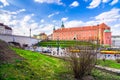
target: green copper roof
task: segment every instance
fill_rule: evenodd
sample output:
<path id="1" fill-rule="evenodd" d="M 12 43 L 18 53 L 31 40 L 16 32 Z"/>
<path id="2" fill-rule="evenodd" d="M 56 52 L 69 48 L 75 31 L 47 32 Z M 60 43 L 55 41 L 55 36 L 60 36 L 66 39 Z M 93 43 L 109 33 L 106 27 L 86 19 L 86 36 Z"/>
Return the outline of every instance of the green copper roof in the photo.
<path id="1" fill-rule="evenodd" d="M 104 30 L 104 32 L 112 32 L 109 30 Z"/>

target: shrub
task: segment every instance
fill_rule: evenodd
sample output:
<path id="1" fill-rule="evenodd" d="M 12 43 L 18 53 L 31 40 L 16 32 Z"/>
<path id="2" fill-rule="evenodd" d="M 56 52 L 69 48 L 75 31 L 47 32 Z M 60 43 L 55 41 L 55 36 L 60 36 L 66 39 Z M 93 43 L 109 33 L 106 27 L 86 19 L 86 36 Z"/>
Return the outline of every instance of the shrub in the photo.
<path id="1" fill-rule="evenodd" d="M 94 67 L 96 63 L 97 57 L 96 58 L 96 53 L 93 47 L 89 46 L 91 47 L 87 46 L 74 46 L 76 47 L 71 47 L 67 49 L 67 50 L 69 54 L 68 53 L 69 56 L 68 61 L 70 64 L 70 68 L 73 72 L 75 78 L 77 79 L 81 79 L 85 76 L 90 75 L 92 70 Z M 71 50 L 77 50 L 80 52 L 71 52 Z"/>
<path id="2" fill-rule="evenodd" d="M 116 59 L 117 63 L 120 63 L 120 59 Z"/>

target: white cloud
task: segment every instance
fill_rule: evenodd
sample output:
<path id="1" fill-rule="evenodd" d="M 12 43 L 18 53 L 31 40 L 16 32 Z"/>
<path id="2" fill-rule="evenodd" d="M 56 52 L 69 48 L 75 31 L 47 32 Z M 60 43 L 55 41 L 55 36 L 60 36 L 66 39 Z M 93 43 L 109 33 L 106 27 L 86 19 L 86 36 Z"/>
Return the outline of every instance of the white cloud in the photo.
<path id="1" fill-rule="evenodd" d="M 90 25 L 88 26 L 92 25 L 90 26 L 100 24 L 104 22 L 106 24 L 111 27 L 112 35 L 119 35 L 120 33 L 120 9 L 116 8 L 111 9 L 110 11 L 104 12 L 96 16 L 94 16 L 93 20 L 89 20 L 85 22 L 84 22 L 80 20 L 74 20 L 65 22 L 65 27 L 76 27 L 85 26 Z"/>
<path id="2" fill-rule="evenodd" d="M 118 3 L 119 0 L 113 0 L 110 4 L 110 5 L 114 5 L 114 4 Z"/>
<path id="3" fill-rule="evenodd" d="M 43 25 L 38 25 L 38 28 L 37 28 L 33 30 L 32 28 L 32 34 L 38 34 L 42 32 L 43 32 L 49 35 L 50 34 L 52 33 L 53 27 L 55 25 L 51 24 L 41 24 Z"/>
<path id="4" fill-rule="evenodd" d="M 1 18 L 0 16 L 0 22 L 6 24 L 4 25 L 9 25 L 7 26 L 12 27 L 13 31 L 13 34 L 17 35 L 28 36 L 30 35 L 30 27 L 31 29 L 32 36 L 34 34 L 39 34 L 40 32 L 44 32 L 48 34 L 52 33 L 53 27 L 53 25 L 51 24 L 42 24 L 39 22 L 37 22 L 33 19 L 34 15 L 35 14 L 28 14 L 23 16 L 19 18 L 19 15 L 21 15 L 19 12 L 16 16 L 16 14 L 12 14 L 14 13 L 9 11 L 4 10 L 0 10 L 0 14 Z M 23 9 L 19 10 L 18 11 L 18 12 L 25 11 L 24 9 L 22 10 Z M 41 22 L 44 22 L 44 19 L 41 19 Z"/>
<path id="5" fill-rule="evenodd" d="M 7 6 L 9 6 L 9 2 L 8 4 L 7 0 L 0 0 L 0 1 L 3 5 L 0 6 L 1 8 Z"/>
<path id="6" fill-rule="evenodd" d="M 5 14 L 0 14 L 1 18 L 0 16 L 0 22 L 7 24 L 8 24 L 12 17 L 11 15 L 7 14 L 3 13 Z"/>
<path id="7" fill-rule="evenodd" d="M 44 32 L 48 34 L 52 33 L 53 27 L 55 25 L 51 24 L 45 24 L 44 27 L 43 27 L 39 30 L 42 32 Z"/>
<path id="8" fill-rule="evenodd" d="M 53 15 L 54 17 L 54 14 L 50 14 L 49 16 L 48 14 L 48 18 L 52 17 Z"/>
<path id="9" fill-rule="evenodd" d="M 21 9 L 16 12 L 18 13 L 23 12 L 27 10 L 24 9 Z"/>
<path id="10" fill-rule="evenodd" d="M 73 21 L 69 21 L 65 23 L 65 27 L 69 27 L 67 28 L 72 27 L 79 27 L 88 26 L 89 25 L 90 26 L 99 24 L 97 23 L 98 22 L 94 20 L 92 21 L 88 21 L 84 22 L 80 20 L 71 20 Z"/>
<path id="11" fill-rule="evenodd" d="M 14 28 L 13 26 L 13 34 L 21 35 L 28 36 L 29 36 L 29 29 L 32 28 L 32 29 L 36 28 L 36 25 L 38 24 L 34 23 L 30 23 L 31 17 L 32 19 L 32 13 L 31 15 L 27 15 L 20 19 L 21 20 L 16 19 L 14 20 L 19 21 L 17 24 L 13 24 Z"/>
<path id="12" fill-rule="evenodd" d="M 100 20 L 105 22 L 109 22 L 118 21 L 116 20 L 120 19 L 120 9 L 112 8 L 114 9 L 109 10 L 111 11 L 104 12 L 95 17 L 96 20 Z M 108 15 L 109 15 L 109 16 L 108 17 Z"/>
<path id="13" fill-rule="evenodd" d="M 0 10 L 0 21 L 7 25 L 8 25 L 12 26 L 13 30 L 13 33 L 17 35 L 22 35 L 29 36 L 29 32 L 30 34 L 29 30 L 31 27 L 32 31 L 32 35 L 35 34 L 39 34 L 40 32 L 44 32 L 48 34 L 52 33 L 53 27 L 55 25 L 51 24 L 47 24 L 43 23 L 40 22 L 44 22 L 44 19 L 42 19 L 38 22 L 34 21 L 34 14 L 29 14 L 19 18 L 18 17 L 22 11 L 26 11 L 24 9 L 22 10 L 22 9 L 14 12 L 18 12 L 16 16 L 16 14 L 13 14 L 13 12 L 2 10 Z M 116 8 L 111 9 L 110 11 L 104 12 L 96 16 L 95 15 L 93 19 L 92 17 L 93 20 L 86 21 L 86 22 L 79 20 L 74 20 L 68 21 L 68 17 L 64 17 L 60 19 L 63 21 L 65 21 L 65 27 L 75 27 L 80 26 L 95 25 L 99 24 L 103 22 L 104 22 L 111 27 L 112 32 L 113 30 L 112 34 L 114 35 L 119 34 L 116 32 L 119 32 L 120 34 L 120 29 L 115 29 L 120 27 L 120 9 Z M 59 21 L 53 20 L 54 24 L 56 24 L 58 26 L 57 24 L 59 24 Z M 59 14 L 59 12 L 56 12 L 56 14 Z"/>
<path id="14" fill-rule="evenodd" d="M 68 19 L 68 17 L 63 17 L 65 18 L 61 18 L 61 21 L 67 21 Z"/>
<path id="15" fill-rule="evenodd" d="M 20 13 L 26 11 L 25 9 L 21 9 L 14 12 L 9 11 L 5 10 L 0 9 L 2 10 L 0 10 L 2 13 L 13 15 L 19 14 Z"/>
<path id="16" fill-rule="evenodd" d="M 112 28 L 111 31 L 112 31 L 112 35 L 120 35 L 120 30 L 118 29 L 116 29 Z M 110 25 L 110 27 L 111 27 L 111 26 Z"/>
<path id="17" fill-rule="evenodd" d="M 98 7 L 101 3 L 102 2 L 103 3 L 107 3 L 111 0 L 92 0 L 92 1 L 87 8 L 91 8 L 90 9 Z M 119 0 L 112 0 L 112 3 L 111 1 L 110 5 L 114 5 L 114 4 L 118 3 Z M 88 0 L 83 0 L 86 2 L 88 2 Z"/>
<path id="18" fill-rule="evenodd" d="M 54 23 L 57 21 L 55 20 L 51 21 Z"/>
<path id="19" fill-rule="evenodd" d="M 27 11 L 25 9 L 21 9 L 15 12 L 10 12 L 10 14 L 18 14 L 22 12 L 23 12 Z"/>
<path id="20" fill-rule="evenodd" d="M 84 25 L 84 22 L 75 20 L 71 20 L 73 21 L 69 21 L 65 23 L 65 27 L 76 27 Z"/>
<path id="21" fill-rule="evenodd" d="M 55 3 L 60 5 L 64 4 L 60 1 L 62 0 L 34 0 L 35 2 L 42 3 L 49 3 L 47 4 Z"/>
<path id="22" fill-rule="evenodd" d="M 120 27 L 120 23 L 116 24 L 115 23 L 114 28 L 119 28 Z"/>
<path id="23" fill-rule="evenodd" d="M 10 26 L 8 27 L 12 27 L 13 31 L 13 34 L 20 35 L 24 35 L 25 32 L 26 36 L 30 35 L 29 34 L 29 29 L 30 27 L 35 28 L 38 26 L 34 24 L 36 23 L 34 22 L 35 21 L 31 22 L 31 18 L 35 15 L 33 14 L 27 15 L 19 18 L 18 16 L 19 16 L 21 12 L 25 11 L 25 9 L 22 9 L 15 12 L 11 12 L 6 10 L 0 10 L 0 17 L 1 15 L 0 19 L 0 23 L 5 23 L 3 24 Z"/>
<path id="24" fill-rule="evenodd" d="M 40 19 L 42 20 L 39 22 L 44 23 L 44 19 Z"/>
<path id="25" fill-rule="evenodd" d="M 92 0 L 92 1 L 88 7 L 86 8 L 91 8 L 89 9 L 95 8 L 99 6 L 101 2 L 101 0 Z"/>
<path id="26" fill-rule="evenodd" d="M 56 13 L 53 13 L 49 15 L 48 14 L 48 18 L 50 18 L 55 15 L 59 14 L 59 12 L 54 12 Z"/>
<path id="27" fill-rule="evenodd" d="M 23 20 L 21 21 L 26 22 L 30 21 L 31 17 L 30 15 L 26 15 L 23 19 Z"/>
<path id="28" fill-rule="evenodd" d="M 75 7 L 79 6 L 79 3 L 76 1 L 75 1 L 71 4 L 70 5 L 71 7 Z"/>
<path id="29" fill-rule="evenodd" d="M 106 3 L 110 1 L 111 0 L 102 0 L 103 3 Z"/>

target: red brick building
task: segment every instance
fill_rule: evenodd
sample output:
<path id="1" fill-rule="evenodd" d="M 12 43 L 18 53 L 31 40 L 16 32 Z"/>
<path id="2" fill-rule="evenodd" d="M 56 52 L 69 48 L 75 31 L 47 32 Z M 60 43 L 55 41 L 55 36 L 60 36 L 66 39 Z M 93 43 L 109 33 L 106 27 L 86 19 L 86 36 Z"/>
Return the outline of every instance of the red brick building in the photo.
<path id="1" fill-rule="evenodd" d="M 64 28 L 64 25 L 62 24 L 61 28 L 56 30 L 54 28 L 53 35 L 53 40 L 58 40 L 56 39 L 63 40 L 79 40 L 83 41 L 81 40 L 85 41 L 89 41 L 89 40 L 97 42 L 95 41 L 99 41 L 100 44 L 106 44 L 111 45 L 111 36 L 110 27 L 109 27 L 105 24 L 104 23 L 97 25 L 93 26 L 89 26 L 77 27 L 68 28 Z"/>

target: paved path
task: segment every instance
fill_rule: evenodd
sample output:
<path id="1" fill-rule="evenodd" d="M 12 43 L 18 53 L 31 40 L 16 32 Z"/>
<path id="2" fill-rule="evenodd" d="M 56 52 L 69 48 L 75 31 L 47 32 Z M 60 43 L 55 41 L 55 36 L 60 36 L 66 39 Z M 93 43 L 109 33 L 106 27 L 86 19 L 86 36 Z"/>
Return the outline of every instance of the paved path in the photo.
<path id="1" fill-rule="evenodd" d="M 109 67 L 105 67 L 97 65 L 95 67 L 99 69 L 107 72 L 112 73 L 119 75 L 120 75 L 120 69 L 111 68 Z"/>

